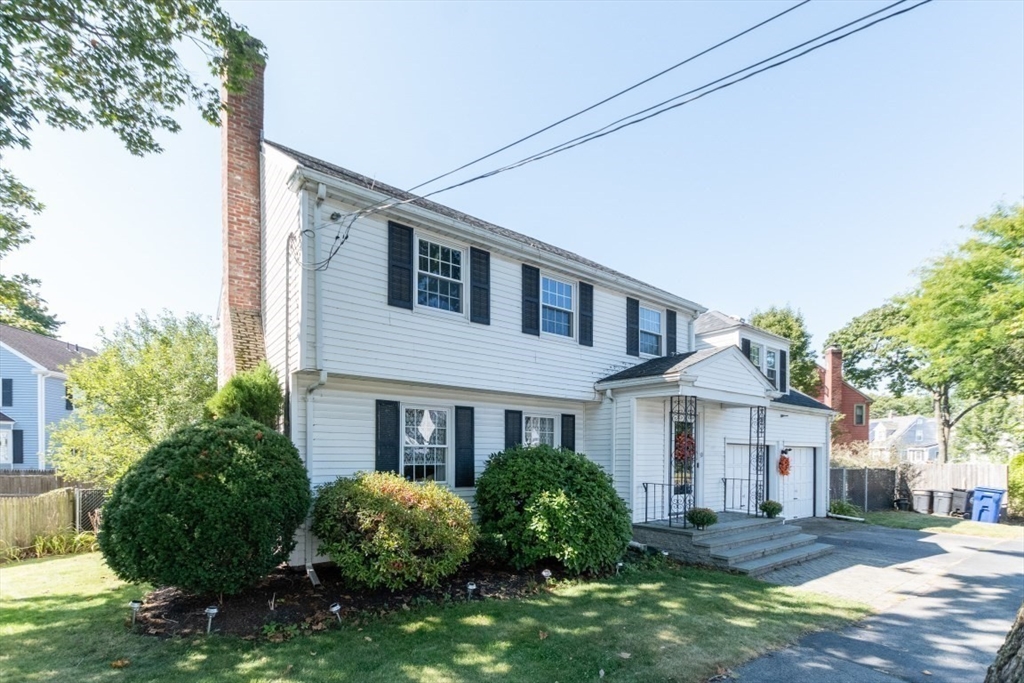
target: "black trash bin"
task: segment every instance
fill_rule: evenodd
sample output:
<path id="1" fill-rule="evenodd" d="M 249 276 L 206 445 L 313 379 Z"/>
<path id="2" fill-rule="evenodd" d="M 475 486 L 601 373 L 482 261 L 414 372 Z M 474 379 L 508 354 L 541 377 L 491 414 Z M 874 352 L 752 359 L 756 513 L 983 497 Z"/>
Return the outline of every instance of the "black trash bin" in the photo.
<path id="1" fill-rule="evenodd" d="M 952 506 L 951 515 L 963 517 L 969 519 L 971 515 L 971 498 L 974 492 L 963 489 L 953 489 Z"/>

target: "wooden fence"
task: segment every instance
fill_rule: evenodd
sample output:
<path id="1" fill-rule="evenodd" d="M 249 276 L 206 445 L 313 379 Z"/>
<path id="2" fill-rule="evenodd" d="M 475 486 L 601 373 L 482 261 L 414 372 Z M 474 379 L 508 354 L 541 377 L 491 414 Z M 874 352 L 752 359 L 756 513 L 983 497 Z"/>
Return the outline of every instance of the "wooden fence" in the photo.
<path id="1" fill-rule="evenodd" d="M 65 488 L 32 497 L 10 497 L 0 498 L 0 544 L 17 547 L 28 547 L 37 535 L 56 532 L 74 527 L 75 498 L 73 489 Z"/>
<path id="2" fill-rule="evenodd" d="M 1008 482 L 1008 466 L 996 464 L 964 463 L 952 463 L 948 464 L 927 464 L 908 466 L 905 474 L 907 485 L 912 489 L 921 489 L 949 491 L 955 489 L 973 489 L 979 486 L 1006 490 Z"/>
<path id="3" fill-rule="evenodd" d="M 61 488 L 65 485 L 62 478 L 52 473 L 41 473 L 25 474 L 17 471 L 12 473 L 0 473 L 0 496 L 34 496 Z"/>

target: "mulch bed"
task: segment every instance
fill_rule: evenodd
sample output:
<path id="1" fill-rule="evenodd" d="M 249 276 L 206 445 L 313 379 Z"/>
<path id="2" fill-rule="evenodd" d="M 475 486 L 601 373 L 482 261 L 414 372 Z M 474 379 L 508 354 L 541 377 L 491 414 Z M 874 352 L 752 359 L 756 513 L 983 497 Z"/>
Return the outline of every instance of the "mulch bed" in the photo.
<path id="1" fill-rule="evenodd" d="M 315 588 L 303 570 L 280 568 L 254 587 L 234 596 L 225 596 L 220 604 L 217 596 L 195 596 L 170 587 L 156 589 L 145 597 L 136 619 L 139 632 L 160 637 L 185 636 L 205 633 L 207 626 L 206 608 L 212 605 L 219 608 L 211 626 L 214 633 L 236 635 L 248 639 L 265 637 L 273 641 L 285 640 L 300 631 L 324 631 L 338 620 L 329 610 L 331 603 L 340 603 L 342 623 L 354 626 L 371 619 L 429 604 L 441 604 L 467 600 L 467 583 L 476 583 L 473 599 L 513 599 L 535 594 L 544 582 L 539 569 L 515 572 L 483 566 L 467 565 L 436 588 L 410 588 L 398 591 L 360 589 L 343 581 L 335 565 L 318 565 L 315 569 L 321 585 Z"/>

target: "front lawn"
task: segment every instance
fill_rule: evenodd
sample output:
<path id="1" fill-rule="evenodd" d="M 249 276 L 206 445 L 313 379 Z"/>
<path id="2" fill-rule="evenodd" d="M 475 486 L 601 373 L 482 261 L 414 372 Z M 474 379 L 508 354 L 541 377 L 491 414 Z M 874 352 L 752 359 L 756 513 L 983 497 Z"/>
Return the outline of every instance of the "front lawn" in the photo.
<path id="1" fill-rule="evenodd" d="M 0 668 L 6 681 L 250 681 L 254 682 L 347 681 L 366 683 L 428 683 L 482 681 L 598 681 L 602 669 L 605 681 L 703 681 L 722 667 L 732 667 L 762 652 L 785 645 L 809 630 L 838 627 L 867 613 L 866 607 L 725 573 L 673 566 L 586 583 L 565 585 L 524 600 L 494 600 L 421 609 L 313 635 L 301 634 L 283 643 L 223 636 L 162 639 L 130 634 L 126 628 L 127 601 L 144 596 L 143 588 L 126 585 L 114 578 L 98 553 L 29 561 L 0 567 Z"/>
<path id="2" fill-rule="evenodd" d="M 949 533 L 1001 539 L 1011 539 L 1024 538 L 1024 527 L 1004 524 L 995 524 L 978 522 L 951 517 L 924 514 L 913 512 L 884 511 L 886 512 L 869 512 L 864 516 L 868 523 L 892 528 L 907 529 L 931 533 Z"/>

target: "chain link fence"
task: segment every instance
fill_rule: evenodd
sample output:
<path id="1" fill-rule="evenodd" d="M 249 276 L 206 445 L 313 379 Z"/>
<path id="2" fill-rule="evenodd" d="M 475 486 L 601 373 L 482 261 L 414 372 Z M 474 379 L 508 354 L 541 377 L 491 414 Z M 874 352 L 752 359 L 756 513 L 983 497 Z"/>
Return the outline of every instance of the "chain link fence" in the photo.
<path id="1" fill-rule="evenodd" d="M 856 505 L 866 512 L 890 510 L 894 509 L 894 500 L 902 496 L 897 492 L 898 478 L 896 469 L 862 468 L 831 468 L 830 473 L 830 500 L 839 500 Z"/>
<path id="2" fill-rule="evenodd" d="M 95 532 L 99 530 L 102 516 L 102 507 L 106 500 L 106 492 L 101 489 L 87 489 L 75 488 L 75 524 L 76 532 L 90 531 Z"/>

